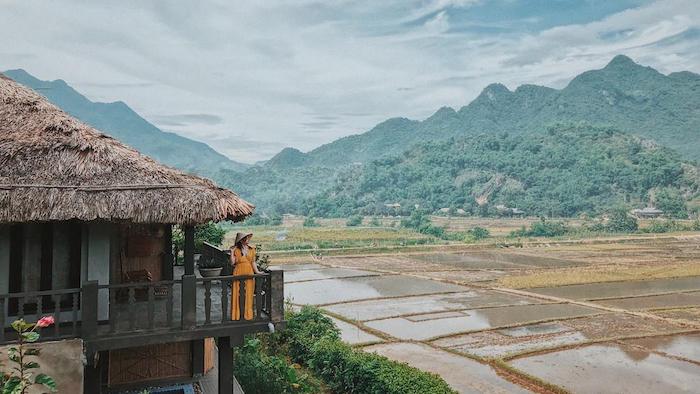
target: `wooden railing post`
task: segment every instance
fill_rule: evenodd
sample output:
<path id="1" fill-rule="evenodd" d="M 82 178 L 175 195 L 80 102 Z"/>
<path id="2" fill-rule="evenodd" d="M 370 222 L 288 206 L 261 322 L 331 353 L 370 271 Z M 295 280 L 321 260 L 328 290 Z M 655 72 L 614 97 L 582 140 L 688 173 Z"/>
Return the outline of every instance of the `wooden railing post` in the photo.
<path id="1" fill-rule="evenodd" d="M 271 305 L 270 316 L 272 322 L 280 322 L 284 320 L 284 275 L 282 270 L 270 270 L 270 289 Z"/>
<path id="2" fill-rule="evenodd" d="M 94 338 L 97 334 L 98 312 L 98 281 L 88 281 L 83 284 L 81 298 L 81 321 L 82 319 L 81 328 L 81 336 L 85 339 Z"/>
<path id="3" fill-rule="evenodd" d="M 193 329 L 196 325 L 196 275 L 182 275 L 181 307 L 182 329 Z"/>

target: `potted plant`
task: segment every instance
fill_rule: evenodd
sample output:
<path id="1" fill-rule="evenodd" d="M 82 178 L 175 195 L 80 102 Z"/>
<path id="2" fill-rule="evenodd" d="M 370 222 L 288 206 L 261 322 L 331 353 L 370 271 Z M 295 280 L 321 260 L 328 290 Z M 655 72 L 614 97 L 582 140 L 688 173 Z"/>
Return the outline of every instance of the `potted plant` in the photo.
<path id="1" fill-rule="evenodd" d="M 198 269 L 202 277 L 209 277 L 220 276 L 223 268 L 223 264 L 210 256 L 206 256 L 202 255 L 198 262 Z"/>

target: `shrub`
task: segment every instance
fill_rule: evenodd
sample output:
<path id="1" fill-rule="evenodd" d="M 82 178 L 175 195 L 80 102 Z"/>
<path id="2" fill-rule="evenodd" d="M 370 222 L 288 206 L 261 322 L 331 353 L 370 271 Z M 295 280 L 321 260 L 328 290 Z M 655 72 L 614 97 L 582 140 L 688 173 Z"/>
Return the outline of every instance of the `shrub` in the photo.
<path id="1" fill-rule="evenodd" d="M 683 197 L 679 191 L 671 188 L 662 188 L 655 196 L 655 205 L 668 216 L 673 218 L 682 219 L 688 218 L 688 211 L 685 199 Z"/>
<path id="2" fill-rule="evenodd" d="M 261 341 L 253 336 L 246 339 L 243 346 L 235 349 L 234 354 L 234 374 L 246 393 L 257 394 L 302 392 L 313 393 L 319 392 L 319 384 L 307 374 L 300 371 L 288 363 L 284 357 L 267 354 L 263 351 Z"/>
<path id="3" fill-rule="evenodd" d="M 390 394 L 409 393 L 453 393 L 449 386 L 438 376 L 418 370 L 405 364 L 392 361 L 382 356 L 354 349 L 340 340 L 339 332 L 331 320 L 325 316 L 316 308 L 305 306 L 300 312 L 288 314 L 287 328 L 279 338 L 282 344 L 273 345 L 274 348 L 287 348 L 292 359 L 307 366 L 326 382 L 333 392 L 372 393 L 386 393 Z"/>
<path id="4" fill-rule="evenodd" d="M 614 232 L 634 232 L 638 230 L 638 223 L 637 219 L 629 215 L 624 208 L 620 208 L 613 210 L 605 226 L 607 231 Z"/>
<path id="5" fill-rule="evenodd" d="M 382 225 L 378 217 L 373 217 L 369 223 L 369 225 L 375 227 L 379 227 Z"/>
<path id="6" fill-rule="evenodd" d="M 539 222 L 532 223 L 529 229 L 522 227 L 521 229 L 512 231 L 510 234 L 511 237 L 555 237 L 567 234 L 570 230 L 568 226 L 562 222 L 556 222 L 548 221 L 544 218 L 541 218 Z"/>
<path id="7" fill-rule="evenodd" d="M 419 210 L 414 210 L 411 215 L 407 218 L 401 221 L 401 226 L 407 228 L 411 228 L 418 231 L 420 233 L 430 235 L 439 238 L 445 238 L 445 229 L 441 227 L 434 226 L 431 222 L 429 217 L 423 212 Z"/>
<path id="8" fill-rule="evenodd" d="M 201 225 L 195 227 L 195 250 L 200 251 L 204 242 L 219 246 L 222 244 L 226 231 L 216 224 L 211 222 Z M 178 226 L 173 227 L 173 244 L 175 247 L 176 251 L 184 250 L 184 231 Z"/>
<path id="9" fill-rule="evenodd" d="M 488 229 L 480 227 L 476 227 L 472 228 L 467 231 L 466 240 L 467 241 L 474 241 L 484 239 L 490 237 L 490 233 Z"/>
<path id="10" fill-rule="evenodd" d="M 314 217 L 310 216 L 308 217 L 306 217 L 303 223 L 303 227 L 318 227 L 319 225 L 316 221 Z"/>
<path id="11" fill-rule="evenodd" d="M 649 233 L 664 233 L 678 231 L 690 231 L 697 230 L 696 226 L 697 222 L 689 225 L 685 225 L 674 220 L 653 220 L 648 227 L 641 230 L 642 232 Z"/>
<path id="12" fill-rule="evenodd" d="M 359 215 L 354 215 L 347 219 L 346 226 L 350 227 L 354 227 L 362 225 L 363 217 Z"/>

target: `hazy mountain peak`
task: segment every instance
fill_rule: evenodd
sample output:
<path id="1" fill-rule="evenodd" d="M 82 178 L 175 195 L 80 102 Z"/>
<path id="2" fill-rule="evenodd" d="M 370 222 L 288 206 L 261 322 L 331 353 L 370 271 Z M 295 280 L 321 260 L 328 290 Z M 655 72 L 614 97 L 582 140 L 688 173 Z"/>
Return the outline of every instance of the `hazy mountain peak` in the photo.
<path id="1" fill-rule="evenodd" d="M 480 94 L 476 99 L 475 102 L 487 101 L 494 102 L 501 98 L 509 96 L 512 92 L 504 85 L 500 83 L 493 83 L 485 87 Z"/>
<path id="2" fill-rule="evenodd" d="M 241 170 L 248 166 L 232 161 L 202 142 L 191 140 L 171 132 L 164 132 L 140 116 L 122 100 L 110 103 L 93 102 L 74 89 L 63 80 L 45 81 L 38 79 L 22 69 L 4 71 L 6 76 L 36 91 L 67 113 L 162 163 L 182 170 L 208 176 L 214 176 L 221 169 L 230 169 Z"/>
<path id="3" fill-rule="evenodd" d="M 428 118 L 429 119 L 442 119 L 451 117 L 457 115 L 457 113 L 453 108 L 446 106 L 441 107 L 441 108 Z"/>
<path id="4" fill-rule="evenodd" d="M 644 67 L 634 62 L 634 60 L 627 56 L 622 54 L 616 56 L 606 65 L 606 69 L 614 68 L 635 67 Z"/>

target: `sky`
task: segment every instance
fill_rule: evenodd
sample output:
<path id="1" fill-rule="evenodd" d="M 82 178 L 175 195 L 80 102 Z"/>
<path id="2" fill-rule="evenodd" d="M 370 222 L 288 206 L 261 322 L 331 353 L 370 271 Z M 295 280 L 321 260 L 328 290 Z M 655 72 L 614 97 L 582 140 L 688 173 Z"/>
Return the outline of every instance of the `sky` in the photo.
<path id="1" fill-rule="evenodd" d="M 0 70 L 22 68 L 43 80 L 62 79 L 94 101 L 123 101 L 156 126 L 206 143 L 236 161 L 251 163 L 267 159 L 288 145 L 306 151 L 347 135 L 365 132 L 388 117 L 426 118 L 444 105 L 458 109 L 472 101 L 489 83 L 500 82 L 512 89 L 527 83 L 563 88 L 573 76 L 590 69 L 601 68 L 619 53 L 665 73 L 686 70 L 700 73 L 700 2 L 696 0 L 378 0 L 360 1 L 334 0 L 291 0 L 243 1 L 215 0 L 184 1 L 0 0 Z"/>

